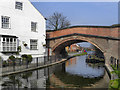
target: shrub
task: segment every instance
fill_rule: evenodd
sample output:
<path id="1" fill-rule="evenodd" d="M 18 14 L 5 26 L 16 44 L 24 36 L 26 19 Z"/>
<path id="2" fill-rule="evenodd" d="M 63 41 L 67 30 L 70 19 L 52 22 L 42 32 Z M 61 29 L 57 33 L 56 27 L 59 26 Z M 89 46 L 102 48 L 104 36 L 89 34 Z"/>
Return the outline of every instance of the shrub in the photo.
<path id="1" fill-rule="evenodd" d="M 31 63 L 32 61 L 32 56 L 31 55 L 27 55 L 28 61 L 29 62 Z"/>
<path id="2" fill-rule="evenodd" d="M 13 60 L 11 61 L 15 60 L 15 56 L 11 55 L 9 58 L 9 60 Z"/>
<path id="3" fill-rule="evenodd" d="M 21 56 L 23 58 L 21 59 L 25 61 L 28 60 L 28 63 L 32 62 L 32 56 L 30 55 L 24 54 Z"/>
<path id="4" fill-rule="evenodd" d="M 16 56 L 13 55 L 9 56 L 9 57 L 8 61 L 9 65 L 14 65 L 15 63 L 15 57 Z"/>
<path id="5" fill-rule="evenodd" d="M 2 64 L 3 67 L 6 67 L 8 65 L 6 61 L 3 61 Z"/>
<path id="6" fill-rule="evenodd" d="M 24 54 L 20 57 L 22 57 L 22 60 L 26 60 L 27 59 L 27 55 L 25 54 Z"/>

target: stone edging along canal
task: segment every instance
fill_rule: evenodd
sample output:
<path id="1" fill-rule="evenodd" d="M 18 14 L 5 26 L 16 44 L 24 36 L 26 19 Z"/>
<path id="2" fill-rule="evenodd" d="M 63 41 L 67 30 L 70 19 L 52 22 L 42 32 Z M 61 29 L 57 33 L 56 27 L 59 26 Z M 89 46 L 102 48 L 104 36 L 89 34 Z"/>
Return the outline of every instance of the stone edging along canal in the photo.
<path id="1" fill-rule="evenodd" d="M 31 71 L 44 68 L 54 65 L 67 61 L 69 59 L 74 57 L 75 56 L 71 57 L 70 57 L 66 59 L 63 59 L 59 61 L 54 62 L 50 64 L 47 64 L 45 65 L 32 68 L 30 68 L 18 71 L 11 72 L 0 74 L 0 77 L 2 77 L 14 74 L 18 74 L 19 73 Z"/>

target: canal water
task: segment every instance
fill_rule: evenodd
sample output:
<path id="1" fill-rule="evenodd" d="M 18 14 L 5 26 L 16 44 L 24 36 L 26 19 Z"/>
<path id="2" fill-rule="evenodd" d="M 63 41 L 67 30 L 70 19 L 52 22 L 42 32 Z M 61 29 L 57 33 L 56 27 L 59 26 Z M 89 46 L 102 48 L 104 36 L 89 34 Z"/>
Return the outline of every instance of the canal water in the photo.
<path id="1" fill-rule="evenodd" d="M 85 55 L 76 57 L 70 59 L 64 63 L 59 64 L 46 68 L 33 71 L 23 73 L 14 75 L 12 75 L 5 77 L 2 78 L 2 86 L 3 90 L 5 88 L 9 89 L 10 87 L 13 90 L 15 90 L 21 88 L 45 88 L 43 89 L 50 88 L 85 88 L 107 88 L 109 83 L 109 78 L 106 72 L 104 65 L 104 63 L 91 64 L 86 63 L 86 59 L 87 55 Z M 87 52 L 90 54 L 95 54 L 95 52 Z"/>

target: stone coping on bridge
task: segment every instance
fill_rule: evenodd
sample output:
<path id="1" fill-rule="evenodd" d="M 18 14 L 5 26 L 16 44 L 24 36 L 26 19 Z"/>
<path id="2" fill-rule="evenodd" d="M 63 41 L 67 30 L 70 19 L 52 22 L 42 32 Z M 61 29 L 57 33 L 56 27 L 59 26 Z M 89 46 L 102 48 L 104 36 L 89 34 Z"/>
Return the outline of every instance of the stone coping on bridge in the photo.
<path id="1" fill-rule="evenodd" d="M 77 28 L 78 27 L 79 28 L 80 27 L 93 28 L 119 28 L 120 26 L 100 26 L 88 25 L 81 25 L 77 26 L 72 26 L 65 28 L 54 30 L 45 30 L 48 32 L 52 32 L 65 29 L 73 28 Z"/>
<path id="2" fill-rule="evenodd" d="M 76 33 L 72 33 L 74 34 L 70 34 L 61 36 L 50 38 L 45 39 L 48 40 L 53 40 L 65 37 L 74 36 L 74 35 L 87 37 L 93 37 L 106 39 L 115 40 L 120 40 L 120 38 L 111 37 L 103 36 L 92 35 L 82 34 Z"/>

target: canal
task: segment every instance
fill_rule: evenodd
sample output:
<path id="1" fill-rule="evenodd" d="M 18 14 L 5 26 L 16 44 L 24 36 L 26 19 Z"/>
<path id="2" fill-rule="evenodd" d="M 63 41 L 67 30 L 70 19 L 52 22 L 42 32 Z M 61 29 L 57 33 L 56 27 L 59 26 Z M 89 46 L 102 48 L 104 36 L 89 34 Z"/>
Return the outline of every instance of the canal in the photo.
<path id="1" fill-rule="evenodd" d="M 2 78 L 2 87 L 3 89 L 6 88 L 14 90 L 21 88 L 45 88 L 43 89 L 50 88 L 85 88 L 107 88 L 109 83 L 109 78 L 105 69 L 104 64 L 105 63 L 98 63 L 94 64 L 86 63 L 86 59 L 87 55 L 82 55 L 84 56 L 78 56 L 70 59 L 64 63 L 59 64 L 46 68 L 33 71 L 27 72 L 24 73 L 7 76 Z M 91 51 L 89 51 L 88 54 L 95 54 L 95 52 Z"/>

